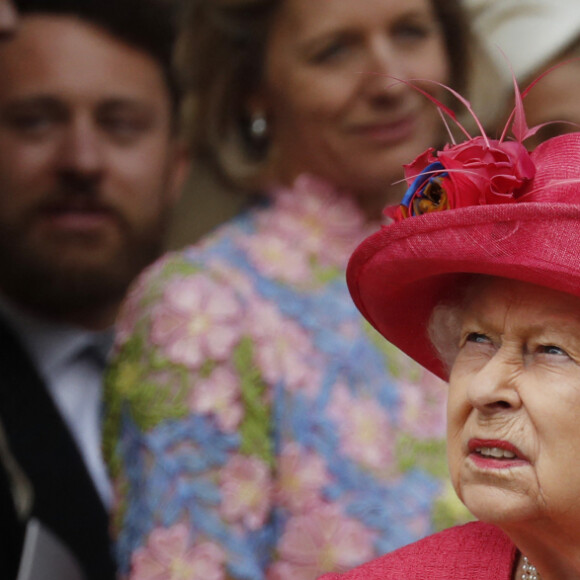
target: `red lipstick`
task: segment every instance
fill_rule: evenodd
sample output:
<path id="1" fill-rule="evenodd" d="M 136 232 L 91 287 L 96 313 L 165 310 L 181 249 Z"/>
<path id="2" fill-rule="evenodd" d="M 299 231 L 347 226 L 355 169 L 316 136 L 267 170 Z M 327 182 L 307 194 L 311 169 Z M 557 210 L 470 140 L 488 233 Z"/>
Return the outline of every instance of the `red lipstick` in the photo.
<path id="1" fill-rule="evenodd" d="M 503 440 L 497 440 L 479 439 L 473 438 L 468 441 L 469 458 L 479 467 L 485 469 L 505 469 L 511 467 L 520 466 L 529 462 L 526 456 L 513 444 Z"/>

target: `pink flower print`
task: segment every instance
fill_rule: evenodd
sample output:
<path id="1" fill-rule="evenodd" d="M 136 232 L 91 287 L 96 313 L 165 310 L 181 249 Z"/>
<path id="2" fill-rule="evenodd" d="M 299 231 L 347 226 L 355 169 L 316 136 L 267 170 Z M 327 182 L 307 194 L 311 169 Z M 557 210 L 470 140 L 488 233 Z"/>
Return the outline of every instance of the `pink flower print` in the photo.
<path id="1" fill-rule="evenodd" d="M 173 361 L 197 370 L 207 359 L 226 360 L 242 335 L 242 309 L 232 289 L 216 283 L 203 273 L 185 278 L 179 278 L 171 282 L 164 291 L 163 300 L 153 309 L 152 318 L 151 340 Z"/>
<path id="2" fill-rule="evenodd" d="M 323 489 L 331 480 L 326 468 L 325 460 L 317 454 L 303 449 L 296 443 L 290 443 L 285 445 L 280 455 L 279 468 L 279 473 L 276 496 L 280 503 L 292 513 L 297 514 L 308 510 L 322 501 L 321 494 Z"/>
<path id="3" fill-rule="evenodd" d="M 294 517 L 289 520 L 279 545 L 280 561 L 273 565 L 268 574 L 268 580 L 311 580 L 327 572 L 343 572 L 370 559 L 374 556 L 373 544 L 374 536 L 371 531 L 358 521 L 343 514 L 337 506 L 324 505 L 307 514 Z"/>
<path id="4" fill-rule="evenodd" d="M 190 395 L 189 404 L 192 413 L 212 414 L 221 430 L 230 433 L 235 431 L 243 416 L 243 407 L 240 400 L 241 392 L 239 378 L 230 368 L 218 367 L 205 379 L 200 379 L 195 385 Z"/>
<path id="5" fill-rule="evenodd" d="M 135 552 L 132 558 L 132 569 L 129 580 L 226 580 L 225 565 L 226 555 L 222 548 L 211 542 L 205 542 L 193 547 L 189 547 L 189 536 L 187 528 L 182 524 L 177 524 L 168 529 L 156 528 L 149 536 L 146 547 L 141 548 Z"/>
<path id="6" fill-rule="evenodd" d="M 329 414 L 336 422 L 339 433 L 341 451 L 357 463 L 375 472 L 388 472 L 392 464 L 394 452 L 394 439 L 389 418 L 385 409 L 379 405 L 375 399 L 369 398 L 352 396 L 347 388 L 343 385 L 336 385 L 331 403 L 329 407 Z"/>
<path id="7" fill-rule="evenodd" d="M 307 175 L 300 175 L 291 189 L 282 188 L 274 192 L 275 203 L 272 212 L 259 225 L 270 231 L 276 231 L 278 235 L 301 247 L 304 253 L 315 259 L 323 265 L 344 268 L 349 257 L 356 245 L 370 233 L 366 226 L 364 216 L 350 195 L 338 192 L 325 182 Z"/>
<path id="8" fill-rule="evenodd" d="M 144 273 L 138 277 L 137 281 L 132 286 L 127 294 L 115 327 L 116 333 L 115 339 L 116 341 L 115 348 L 118 349 L 135 333 L 135 326 L 144 313 L 144 309 L 141 303 L 144 298 L 151 289 L 152 284 L 161 274 L 162 270 L 166 267 L 172 256 L 171 254 L 167 254 L 146 269 Z"/>
<path id="9" fill-rule="evenodd" d="M 331 479 L 326 469 L 326 463 L 322 457 L 314 452 L 303 449 L 296 443 L 288 443 L 282 449 L 278 471 L 278 480 L 276 488 L 276 499 L 291 512 L 295 514 L 301 513 L 322 502 L 322 489 L 329 483 Z"/>
<path id="10" fill-rule="evenodd" d="M 123 305 L 115 327 L 115 343 L 114 350 L 116 354 L 133 333 L 137 322 L 142 313 L 142 311 L 139 305 L 142 298 L 142 287 L 134 287 L 127 295 Z"/>
<path id="11" fill-rule="evenodd" d="M 425 510 L 417 509 L 415 513 L 409 518 L 405 520 L 405 526 L 415 537 L 424 537 L 432 533 L 432 528 L 431 513 Z"/>
<path id="12" fill-rule="evenodd" d="M 434 376 L 425 373 L 420 382 L 405 381 L 400 384 L 401 406 L 399 415 L 401 428 L 419 439 L 427 439 L 434 438 L 441 439 L 445 437 L 446 425 L 446 414 L 447 388 L 446 384 Z"/>
<path id="13" fill-rule="evenodd" d="M 271 497 L 272 489 L 271 476 L 268 466 L 258 458 L 250 456 L 233 455 L 221 473 L 221 484 L 222 500 L 221 511 L 222 515 L 227 521 L 242 524 L 251 530 L 256 530 L 262 526 L 268 517 L 271 504 Z"/>
<path id="14" fill-rule="evenodd" d="M 308 255 L 304 253 L 295 238 L 285 238 L 280 236 L 278 232 L 258 233 L 247 237 L 239 243 L 246 251 L 249 259 L 256 269 L 265 277 L 281 281 L 289 284 L 302 285 L 312 280 L 312 272 Z"/>
<path id="15" fill-rule="evenodd" d="M 254 294 L 253 281 L 240 270 L 234 267 L 226 261 L 218 258 L 208 260 L 206 266 L 216 280 L 221 281 L 231 287 L 236 289 L 236 294 L 250 300 Z"/>
<path id="16" fill-rule="evenodd" d="M 252 304 L 250 316 L 250 332 L 255 344 L 255 358 L 265 380 L 272 385 L 280 381 L 285 381 L 288 389 L 292 391 L 300 390 L 310 395 L 316 394 L 319 386 L 321 362 L 315 359 L 315 349 L 307 332 L 290 319 L 282 317 L 275 305 L 266 301 L 257 301 Z"/>

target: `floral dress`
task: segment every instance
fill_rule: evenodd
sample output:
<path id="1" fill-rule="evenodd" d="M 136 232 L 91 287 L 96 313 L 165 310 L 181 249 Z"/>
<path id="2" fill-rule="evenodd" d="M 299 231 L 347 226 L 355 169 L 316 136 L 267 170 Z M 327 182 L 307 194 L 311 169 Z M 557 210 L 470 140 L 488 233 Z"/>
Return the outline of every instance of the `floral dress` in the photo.
<path id="1" fill-rule="evenodd" d="M 301 176 L 292 189 L 275 190 L 266 202 L 222 227 L 198 245 L 164 257 L 143 274 L 127 300 L 120 322 L 115 352 L 106 387 L 105 450 L 116 493 L 113 527 L 121 575 L 134 580 L 312 580 L 326 571 L 342 571 L 466 518 L 448 482 L 444 446 L 446 386 L 389 344 L 367 324 L 352 303 L 345 282 L 345 265 L 356 244 L 371 232 L 353 201 L 311 177 Z"/>

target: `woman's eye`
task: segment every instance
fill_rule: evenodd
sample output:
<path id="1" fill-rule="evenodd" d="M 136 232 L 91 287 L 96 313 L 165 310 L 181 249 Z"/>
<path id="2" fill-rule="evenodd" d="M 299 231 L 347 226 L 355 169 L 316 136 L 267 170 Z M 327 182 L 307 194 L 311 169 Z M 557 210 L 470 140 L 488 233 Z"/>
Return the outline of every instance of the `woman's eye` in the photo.
<path id="1" fill-rule="evenodd" d="M 462 333 L 462 338 L 459 346 L 461 350 L 465 350 L 472 353 L 481 352 L 482 350 L 487 352 L 490 348 L 494 348 L 494 344 L 491 338 L 484 333 L 472 331 L 473 332 L 466 332 Z"/>
<path id="2" fill-rule="evenodd" d="M 395 23 L 391 30 L 391 34 L 396 38 L 403 41 L 409 41 L 416 42 L 425 39 L 427 39 L 436 34 L 439 29 L 438 25 L 434 24 L 429 17 L 429 19 L 418 17 L 420 18 L 405 18 Z"/>
<path id="3" fill-rule="evenodd" d="M 425 38 L 429 36 L 431 31 L 428 27 L 420 25 L 400 25 L 395 32 L 396 36 L 403 39 L 411 39 L 416 40 Z"/>
<path id="4" fill-rule="evenodd" d="M 340 57 L 346 54 L 348 49 L 348 45 L 343 42 L 335 42 L 324 47 L 314 54 L 313 61 L 316 63 L 321 64 L 338 59 Z"/>
<path id="5" fill-rule="evenodd" d="M 560 347 L 553 345 L 540 345 L 537 349 L 538 353 L 557 356 L 568 356 L 568 353 Z"/>
<path id="6" fill-rule="evenodd" d="M 481 333 L 473 332 L 471 332 L 467 334 L 466 338 L 466 342 L 471 342 L 475 343 L 488 344 L 491 342 L 489 338 L 485 335 Z"/>

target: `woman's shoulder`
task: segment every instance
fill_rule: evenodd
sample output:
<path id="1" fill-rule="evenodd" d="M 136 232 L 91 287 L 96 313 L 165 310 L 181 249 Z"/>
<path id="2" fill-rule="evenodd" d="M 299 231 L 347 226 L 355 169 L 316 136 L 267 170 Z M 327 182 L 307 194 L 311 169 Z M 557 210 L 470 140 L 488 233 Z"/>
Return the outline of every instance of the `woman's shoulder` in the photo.
<path id="1" fill-rule="evenodd" d="M 420 580 L 427 578 L 434 580 L 484 580 L 491 577 L 497 580 L 511 580 L 517 549 L 509 538 L 497 527 L 480 522 L 472 522 L 461 526 L 453 527 L 406 546 L 352 570 L 342 575 L 334 574 L 325 575 L 319 580 L 382 580 L 386 578 L 400 580 Z"/>
<path id="2" fill-rule="evenodd" d="M 133 286 L 141 289 L 157 285 L 161 282 L 178 277 L 182 278 L 193 277 L 202 273 L 210 274 L 214 270 L 220 273 L 222 267 L 234 266 L 236 261 L 233 249 L 239 245 L 239 238 L 253 233 L 252 213 L 248 211 L 222 224 L 196 242 L 178 249 L 174 249 L 165 253 L 141 272 Z"/>

